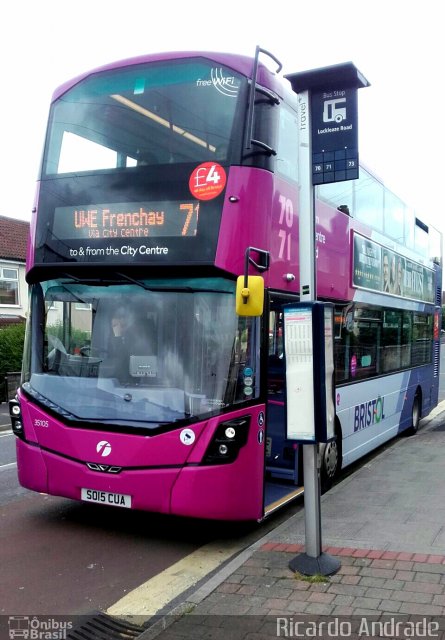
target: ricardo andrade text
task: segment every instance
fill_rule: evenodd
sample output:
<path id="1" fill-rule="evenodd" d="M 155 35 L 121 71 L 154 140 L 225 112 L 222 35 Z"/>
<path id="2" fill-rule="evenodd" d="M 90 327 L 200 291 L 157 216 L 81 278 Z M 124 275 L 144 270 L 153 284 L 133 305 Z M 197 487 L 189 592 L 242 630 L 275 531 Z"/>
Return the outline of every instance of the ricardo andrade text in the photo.
<path id="1" fill-rule="evenodd" d="M 276 622 L 276 637 L 291 638 L 324 638 L 328 637 L 337 638 L 361 637 L 398 638 L 414 639 L 419 638 L 439 638 L 439 622 L 422 617 L 417 620 L 397 619 L 392 617 L 383 621 L 372 620 L 365 617 L 357 618 L 353 621 L 337 618 L 322 620 L 295 619 L 291 617 L 277 617 Z"/>

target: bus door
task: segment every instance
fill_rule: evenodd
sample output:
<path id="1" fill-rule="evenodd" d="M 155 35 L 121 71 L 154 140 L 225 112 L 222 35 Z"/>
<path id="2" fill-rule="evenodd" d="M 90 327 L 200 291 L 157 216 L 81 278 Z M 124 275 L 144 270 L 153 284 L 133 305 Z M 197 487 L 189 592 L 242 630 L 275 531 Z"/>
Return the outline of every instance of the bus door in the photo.
<path id="1" fill-rule="evenodd" d="M 298 445 L 286 438 L 286 384 L 283 337 L 283 305 L 299 300 L 294 296 L 273 295 L 270 300 L 268 319 L 268 349 L 266 374 L 267 396 L 265 470 L 265 511 L 266 515 L 300 493 L 303 489 L 296 490 L 296 486 L 302 484 L 302 466 L 301 457 Z"/>

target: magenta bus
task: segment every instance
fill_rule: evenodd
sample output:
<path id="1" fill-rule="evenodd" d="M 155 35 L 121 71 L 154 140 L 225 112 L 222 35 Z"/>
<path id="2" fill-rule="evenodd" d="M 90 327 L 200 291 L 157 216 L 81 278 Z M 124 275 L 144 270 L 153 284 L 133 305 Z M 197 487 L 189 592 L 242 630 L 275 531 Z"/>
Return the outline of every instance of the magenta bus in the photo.
<path id="1" fill-rule="evenodd" d="M 73 79 L 54 91 L 32 221 L 27 266 L 30 300 L 21 385 L 9 409 L 16 439 L 19 482 L 30 490 L 94 503 L 200 518 L 259 521 L 303 492 L 301 447 L 286 437 L 286 361 L 283 345 L 283 308 L 299 299 L 298 232 L 298 98 L 285 78 L 270 68 L 267 52 L 258 49 L 254 58 L 218 53 L 161 53 L 111 64 Z M 344 467 L 404 430 L 416 430 L 420 419 L 438 403 L 441 272 L 440 236 L 421 220 L 364 167 L 358 180 L 316 187 L 317 297 L 335 303 L 335 440 L 321 448 L 321 477 L 327 486 Z M 249 274 L 262 276 L 264 299 L 259 316 L 236 315 L 236 281 L 248 265 Z"/>

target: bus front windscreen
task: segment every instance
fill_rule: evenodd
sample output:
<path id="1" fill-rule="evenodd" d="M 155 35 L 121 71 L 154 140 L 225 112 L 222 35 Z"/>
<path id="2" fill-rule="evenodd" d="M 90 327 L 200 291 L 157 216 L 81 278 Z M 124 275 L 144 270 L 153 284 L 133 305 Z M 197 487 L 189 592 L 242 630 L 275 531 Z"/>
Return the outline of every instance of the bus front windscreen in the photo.
<path id="1" fill-rule="evenodd" d="M 234 282 L 209 278 L 174 282 L 146 281 L 130 283 L 114 282 L 90 284 L 64 278 L 32 286 L 32 311 L 27 330 L 34 340 L 27 340 L 23 371 L 24 391 L 68 421 L 111 423 L 150 429 L 167 428 L 181 420 L 195 420 L 216 413 L 231 405 L 248 401 L 259 395 L 258 361 L 259 347 L 258 319 L 237 317 L 234 311 Z"/>

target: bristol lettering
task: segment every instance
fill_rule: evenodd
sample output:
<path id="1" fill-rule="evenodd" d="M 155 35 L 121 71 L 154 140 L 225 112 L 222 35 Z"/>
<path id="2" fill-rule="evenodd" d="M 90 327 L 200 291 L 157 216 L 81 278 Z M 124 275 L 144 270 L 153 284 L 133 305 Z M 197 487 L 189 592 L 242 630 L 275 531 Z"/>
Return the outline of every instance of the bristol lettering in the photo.
<path id="1" fill-rule="evenodd" d="M 359 404 L 354 407 L 354 433 L 380 422 L 385 419 L 384 408 L 384 397 L 378 396 L 377 398 L 364 403 Z"/>

